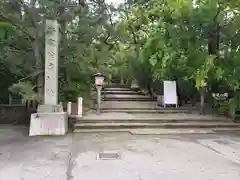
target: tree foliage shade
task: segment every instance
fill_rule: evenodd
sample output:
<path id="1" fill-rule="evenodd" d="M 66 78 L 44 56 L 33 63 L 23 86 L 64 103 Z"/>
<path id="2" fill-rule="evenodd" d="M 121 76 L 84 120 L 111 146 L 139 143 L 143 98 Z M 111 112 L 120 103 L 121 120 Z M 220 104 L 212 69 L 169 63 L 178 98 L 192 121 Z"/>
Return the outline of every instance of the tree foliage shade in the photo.
<path id="1" fill-rule="evenodd" d="M 44 71 L 44 25 L 46 18 L 57 19 L 60 25 L 61 38 L 59 48 L 59 78 L 60 100 L 64 101 L 76 99 L 77 95 L 87 94 L 91 86 L 91 75 L 101 70 L 111 79 L 117 78 L 127 83 L 137 78 L 139 84 L 146 88 L 159 84 L 164 80 L 176 80 L 180 83 L 188 82 L 190 89 L 194 87 L 201 92 L 215 88 L 216 84 L 229 90 L 234 91 L 239 88 L 240 78 L 240 49 L 239 45 L 240 39 L 240 6 L 239 1 L 233 0 L 226 1 L 222 0 L 215 1 L 209 0 L 167 0 L 144 0 L 126 1 L 117 7 L 112 4 L 108 4 L 103 0 L 78 1 L 74 0 L 59 0 L 55 1 L 47 0 L 32 0 L 28 1 L 22 0 L 2 0 L 0 4 L 0 66 L 1 86 L 9 86 L 20 83 L 31 84 L 37 95 L 32 97 L 42 97 L 44 83 L 43 79 Z"/>

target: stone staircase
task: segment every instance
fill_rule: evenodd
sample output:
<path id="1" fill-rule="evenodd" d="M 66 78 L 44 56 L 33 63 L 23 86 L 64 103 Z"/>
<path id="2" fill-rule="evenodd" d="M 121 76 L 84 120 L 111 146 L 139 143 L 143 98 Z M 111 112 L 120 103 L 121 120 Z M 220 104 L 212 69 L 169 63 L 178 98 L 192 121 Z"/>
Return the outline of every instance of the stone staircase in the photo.
<path id="1" fill-rule="evenodd" d="M 102 96 L 101 114 L 96 114 L 94 109 L 81 118 L 76 119 L 74 126 L 74 132 L 106 132 L 125 131 L 138 134 L 146 132 L 149 134 L 160 134 L 164 132 L 210 132 L 214 132 L 222 130 L 240 130 L 240 124 L 234 123 L 229 119 L 224 117 L 220 117 L 216 115 L 199 115 L 196 108 L 185 107 L 171 108 L 165 108 L 157 106 L 157 101 L 144 93 L 137 89 L 133 90 L 129 87 L 125 86 L 121 87 L 122 86 L 108 86 L 103 89 Z"/>

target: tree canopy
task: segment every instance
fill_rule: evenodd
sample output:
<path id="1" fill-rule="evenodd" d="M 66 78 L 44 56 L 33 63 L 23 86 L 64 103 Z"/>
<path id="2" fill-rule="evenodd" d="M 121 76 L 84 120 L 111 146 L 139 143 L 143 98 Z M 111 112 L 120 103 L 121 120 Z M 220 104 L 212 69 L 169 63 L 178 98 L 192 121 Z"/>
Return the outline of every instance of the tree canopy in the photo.
<path id="1" fill-rule="evenodd" d="M 43 91 L 44 57 L 44 27 L 45 19 L 58 19 L 61 35 L 59 61 L 59 79 L 60 99 L 63 101 L 76 98 L 79 94 L 87 93 L 91 87 L 91 75 L 98 71 L 102 71 L 110 78 L 118 78 L 127 83 L 136 78 L 141 87 L 148 87 L 166 80 L 174 79 L 181 83 L 187 83 L 195 87 L 203 97 L 207 87 L 211 92 L 222 89 L 229 91 L 234 91 L 239 88 L 240 78 L 240 49 L 239 45 L 240 39 L 240 1 L 234 0 L 191 0 L 127 0 L 118 6 L 107 3 L 103 0 L 40 0 L 1 0 L 0 5 L 0 71 L 1 85 L 5 91 L 2 96 L 6 96 L 10 87 L 27 92 L 29 99 L 37 97 L 41 99 Z M 34 95 L 34 91 L 39 94 Z"/>

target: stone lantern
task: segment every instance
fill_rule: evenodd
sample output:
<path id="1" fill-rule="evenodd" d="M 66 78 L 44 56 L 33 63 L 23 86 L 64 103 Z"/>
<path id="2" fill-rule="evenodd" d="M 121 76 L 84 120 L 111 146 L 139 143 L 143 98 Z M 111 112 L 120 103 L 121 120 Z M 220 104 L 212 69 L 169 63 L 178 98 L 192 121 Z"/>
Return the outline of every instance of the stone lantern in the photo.
<path id="1" fill-rule="evenodd" d="M 104 83 L 105 76 L 101 73 L 97 73 L 93 75 L 95 82 L 95 86 L 97 90 L 97 113 L 100 113 L 101 99 L 101 91 L 103 87 Z"/>
<path id="2" fill-rule="evenodd" d="M 96 87 L 99 86 L 103 87 L 104 83 L 104 80 L 105 76 L 101 73 L 97 73 L 92 76 L 95 78 L 95 85 Z"/>

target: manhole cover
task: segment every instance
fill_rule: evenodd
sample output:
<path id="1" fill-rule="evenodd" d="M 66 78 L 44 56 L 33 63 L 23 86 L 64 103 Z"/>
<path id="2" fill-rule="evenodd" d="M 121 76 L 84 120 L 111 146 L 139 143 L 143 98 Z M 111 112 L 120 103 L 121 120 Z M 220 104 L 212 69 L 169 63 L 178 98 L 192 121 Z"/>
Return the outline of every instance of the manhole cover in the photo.
<path id="1" fill-rule="evenodd" d="M 97 154 L 97 159 L 102 160 L 116 160 L 121 158 L 120 154 L 116 152 L 101 152 Z"/>

